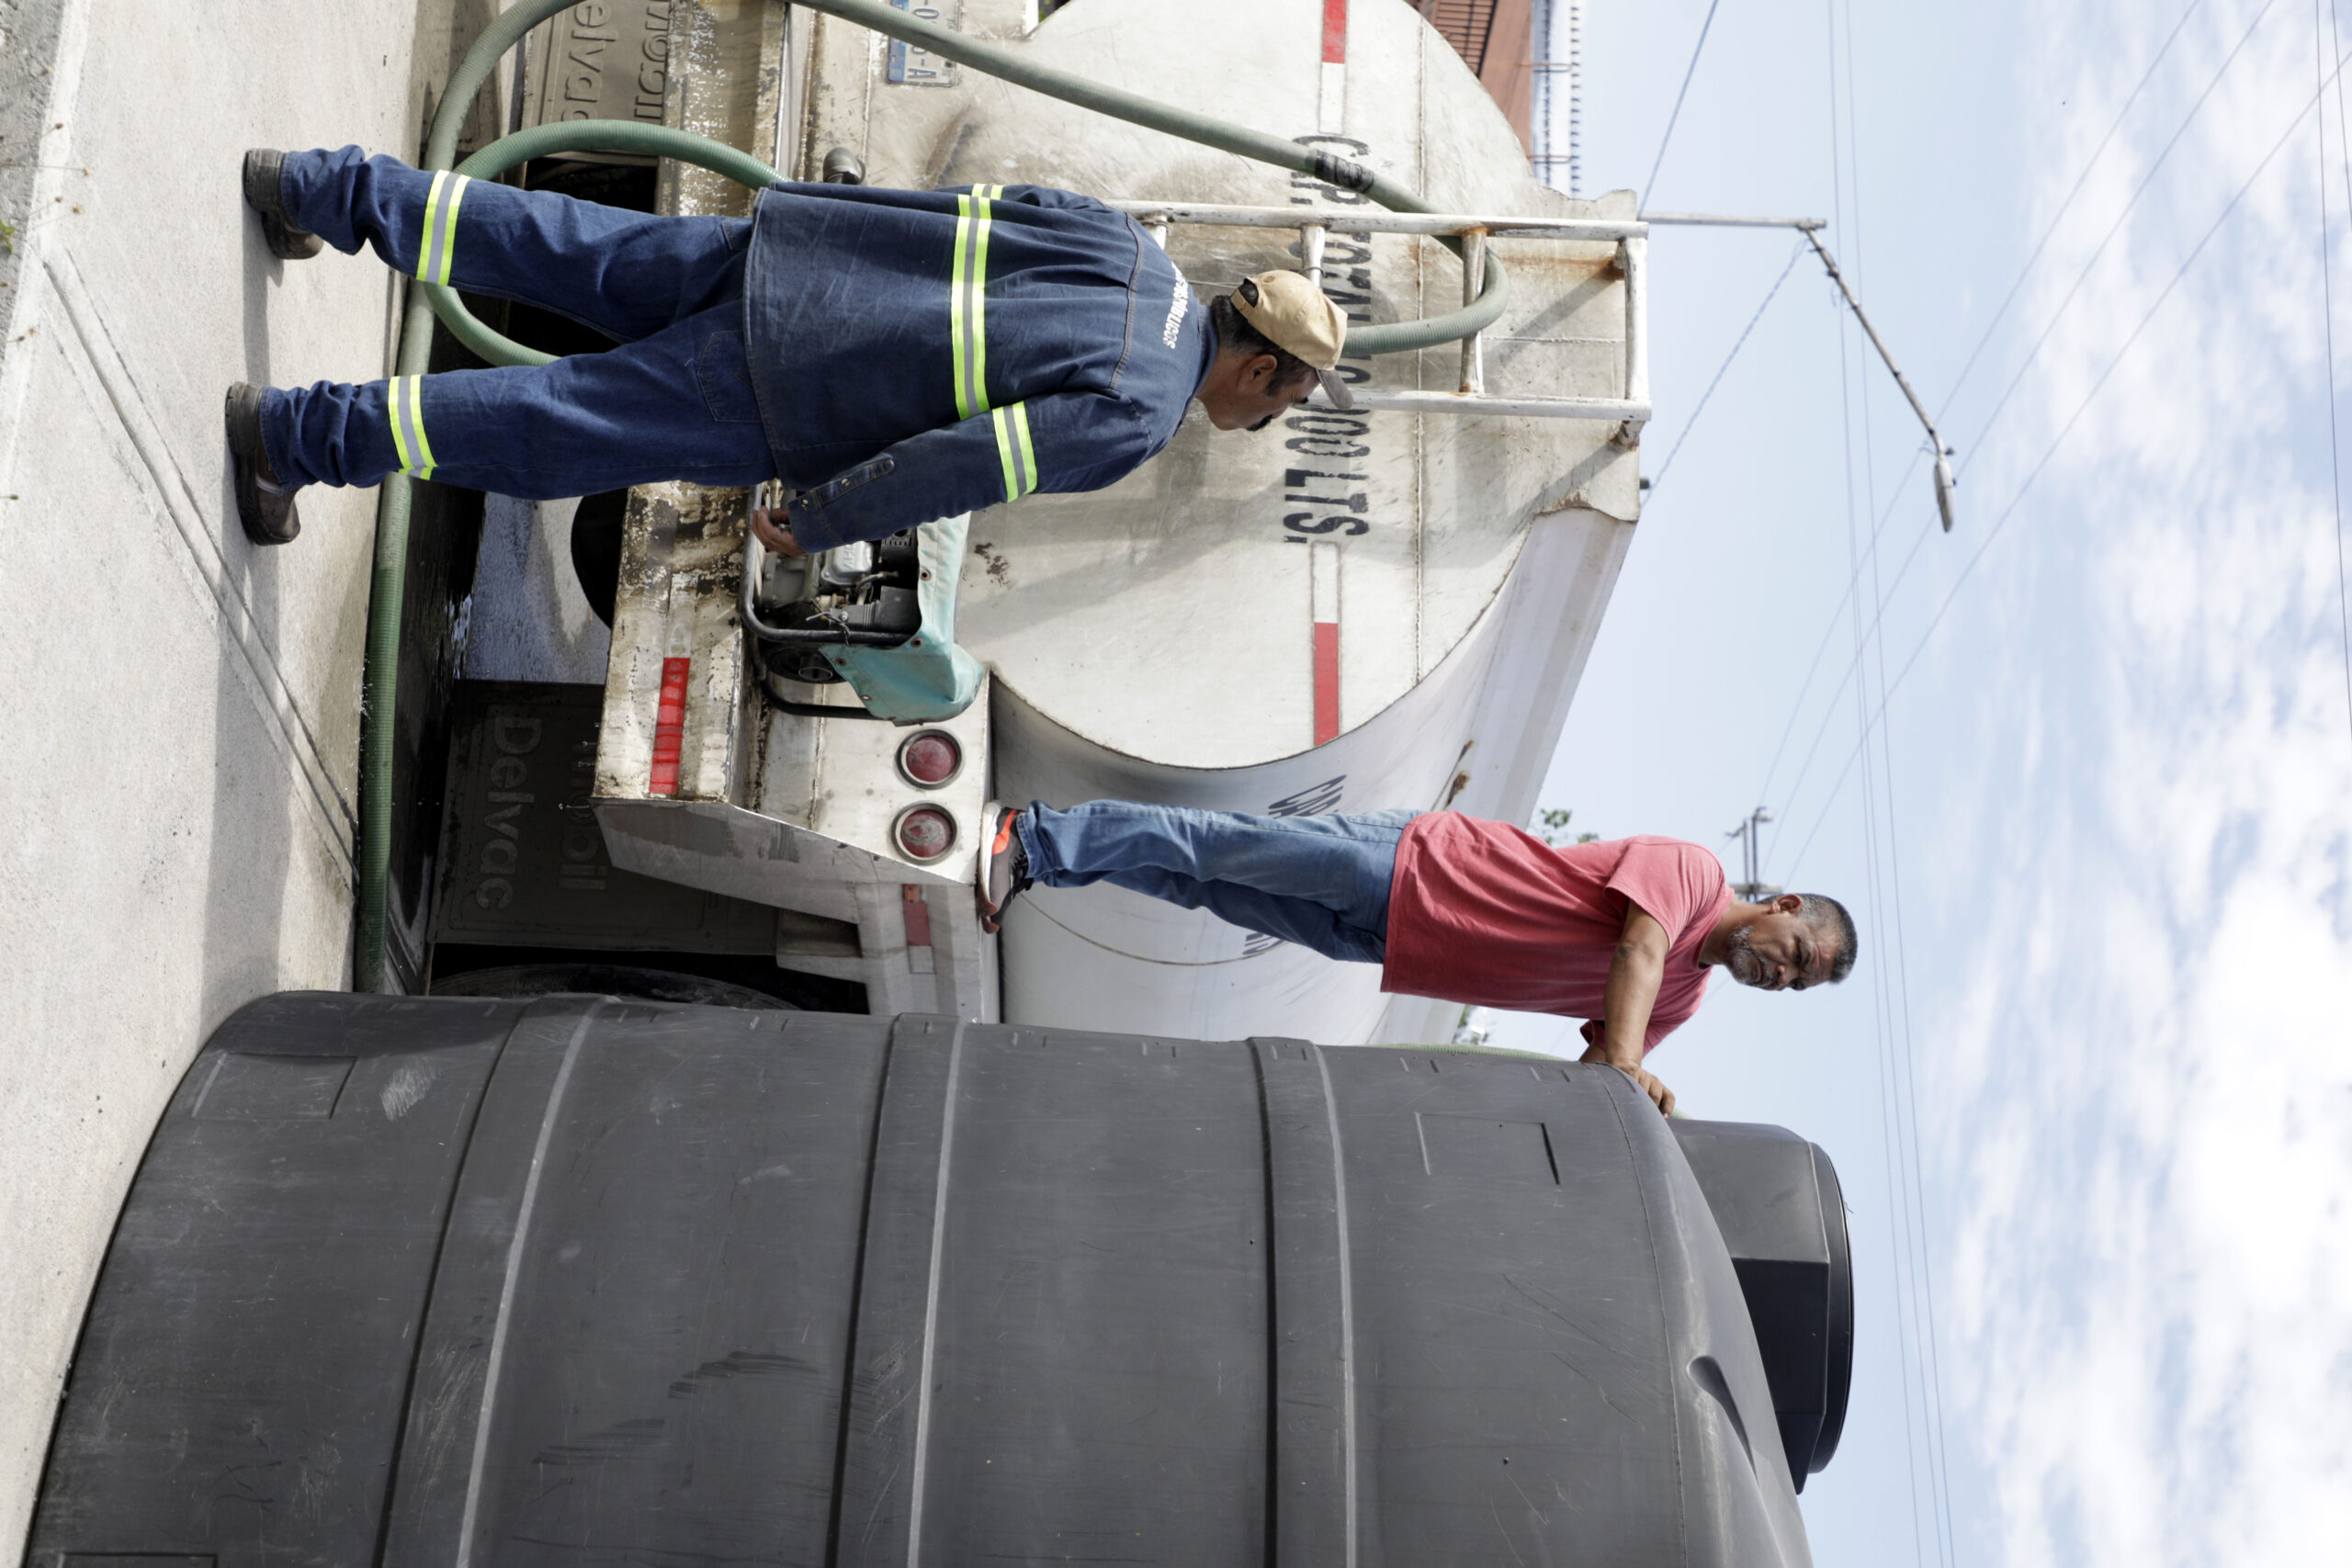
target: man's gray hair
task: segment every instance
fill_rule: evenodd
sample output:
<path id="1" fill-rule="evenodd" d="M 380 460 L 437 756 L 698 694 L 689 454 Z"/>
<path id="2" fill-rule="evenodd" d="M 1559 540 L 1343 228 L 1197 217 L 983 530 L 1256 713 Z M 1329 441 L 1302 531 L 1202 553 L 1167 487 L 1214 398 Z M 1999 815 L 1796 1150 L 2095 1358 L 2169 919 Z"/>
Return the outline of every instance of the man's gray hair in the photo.
<path id="1" fill-rule="evenodd" d="M 1857 958 L 1858 936 L 1853 919 L 1843 905 L 1830 897 L 1803 893 L 1797 917 L 1832 945 L 1835 952 L 1828 978 L 1830 984 L 1842 982 L 1849 976 Z"/>

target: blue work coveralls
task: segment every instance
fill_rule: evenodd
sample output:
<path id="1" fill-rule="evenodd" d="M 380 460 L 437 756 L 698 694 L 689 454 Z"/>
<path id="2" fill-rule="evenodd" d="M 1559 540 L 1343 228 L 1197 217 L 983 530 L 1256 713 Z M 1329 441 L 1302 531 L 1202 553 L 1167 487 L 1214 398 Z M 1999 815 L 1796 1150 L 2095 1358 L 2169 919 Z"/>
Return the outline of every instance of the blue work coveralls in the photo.
<path id="1" fill-rule="evenodd" d="M 1134 221 L 1091 197 L 1040 186 L 979 186 L 927 192 L 795 183 L 763 190 L 750 220 L 656 217 L 408 166 L 351 148 L 288 154 L 282 190 L 291 221 L 348 254 L 370 244 L 388 265 L 428 281 L 548 309 L 612 336 L 619 346 L 552 363 L 268 391 L 262 432 L 272 467 L 287 484 L 372 485 L 392 471 L 524 498 L 566 497 L 666 479 L 733 487 L 777 478 L 795 491 L 790 524 L 807 549 L 870 538 L 1032 492 L 1091 491 L 1114 483 L 1167 446 L 1216 354 L 1216 338 L 1181 272 Z"/>

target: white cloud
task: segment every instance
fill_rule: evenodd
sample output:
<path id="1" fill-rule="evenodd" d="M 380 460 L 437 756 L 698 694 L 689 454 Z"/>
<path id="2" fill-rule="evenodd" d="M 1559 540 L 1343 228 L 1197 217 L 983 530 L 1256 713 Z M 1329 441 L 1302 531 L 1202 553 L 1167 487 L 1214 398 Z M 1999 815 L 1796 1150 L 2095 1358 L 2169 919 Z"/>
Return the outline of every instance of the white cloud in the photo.
<path id="1" fill-rule="evenodd" d="M 2126 359 L 2012 523 L 1941 655 L 1971 654 L 1978 721 L 1929 876 L 1994 912 L 1990 929 L 1963 932 L 1958 994 L 1929 1034 L 1927 1106 L 1955 1197 L 1944 1365 L 1963 1442 L 1993 1488 L 1984 1543 L 2012 1565 L 2340 1562 L 2352 1534 L 2352 728 L 2347 716 L 2326 462 L 2313 157 L 2308 119 Z M 1979 520 L 2011 495 L 2202 231 L 2312 92 L 2311 12 L 2277 6 L 2053 335 L 2030 396 L 1979 472 Z M 2021 95 L 2061 116 L 2028 207 L 2049 214 L 2178 11 L 2089 13 L 2052 24 Z M 2075 211 L 2024 318 L 2037 329 L 2257 6 L 2211 6 Z M 2339 307 L 2352 292 L 2340 170 L 2333 175 Z"/>

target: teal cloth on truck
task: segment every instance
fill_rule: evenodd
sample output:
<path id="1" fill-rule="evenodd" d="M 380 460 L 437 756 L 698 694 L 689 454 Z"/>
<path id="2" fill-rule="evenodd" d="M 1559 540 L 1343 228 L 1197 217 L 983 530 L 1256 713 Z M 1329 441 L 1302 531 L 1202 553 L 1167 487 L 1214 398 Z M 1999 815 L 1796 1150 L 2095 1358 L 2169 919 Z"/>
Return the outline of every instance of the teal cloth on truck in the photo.
<path id="1" fill-rule="evenodd" d="M 920 627 L 910 640 L 895 648 L 829 647 L 820 650 L 873 715 L 904 724 L 944 721 L 963 713 L 975 699 L 983 672 L 979 662 L 955 642 L 955 610 L 970 516 L 965 513 L 922 525 L 918 532 Z"/>

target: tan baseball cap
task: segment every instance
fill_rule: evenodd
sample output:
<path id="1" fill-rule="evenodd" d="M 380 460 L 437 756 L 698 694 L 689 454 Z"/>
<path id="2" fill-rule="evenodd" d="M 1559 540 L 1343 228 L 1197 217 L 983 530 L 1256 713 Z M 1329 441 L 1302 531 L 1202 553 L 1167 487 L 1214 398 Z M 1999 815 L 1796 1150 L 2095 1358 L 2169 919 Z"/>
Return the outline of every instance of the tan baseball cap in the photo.
<path id="1" fill-rule="evenodd" d="M 1356 406 L 1344 379 L 1335 371 L 1346 337 L 1346 316 L 1302 273 L 1273 269 L 1246 279 L 1233 290 L 1232 302 L 1242 317 L 1274 344 L 1310 365 L 1333 405 L 1348 410 Z"/>

